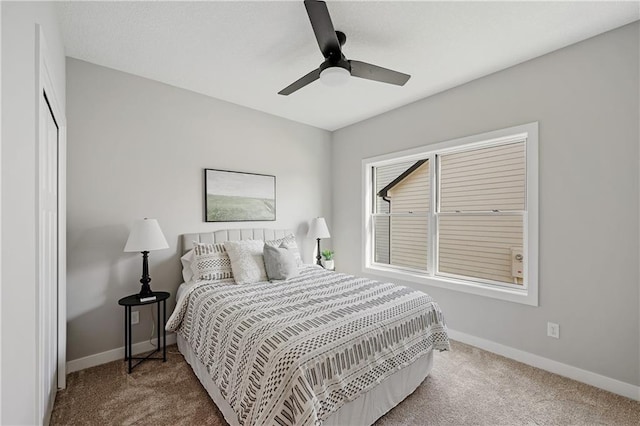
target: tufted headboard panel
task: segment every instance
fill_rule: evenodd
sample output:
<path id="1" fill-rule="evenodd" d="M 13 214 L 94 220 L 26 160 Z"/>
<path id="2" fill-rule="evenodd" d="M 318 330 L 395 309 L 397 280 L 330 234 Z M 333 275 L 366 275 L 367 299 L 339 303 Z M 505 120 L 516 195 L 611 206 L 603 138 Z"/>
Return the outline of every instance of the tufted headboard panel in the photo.
<path id="1" fill-rule="evenodd" d="M 204 233 L 190 233 L 181 235 L 182 255 L 193 248 L 193 241 L 204 243 L 220 243 L 226 241 L 233 241 L 254 239 L 255 240 L 272 240 L 282 238 L 290 234 L 294 234 L 291 230 L 281 229 L 250 228 L 248 229 L 238 229 L 222 230 Z"/>

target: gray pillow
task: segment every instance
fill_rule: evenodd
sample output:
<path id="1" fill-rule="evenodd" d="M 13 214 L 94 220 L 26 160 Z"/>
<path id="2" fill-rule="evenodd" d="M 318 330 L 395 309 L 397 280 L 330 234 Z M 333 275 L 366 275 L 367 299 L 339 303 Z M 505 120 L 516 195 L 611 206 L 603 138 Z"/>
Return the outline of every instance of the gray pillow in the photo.
<path id="1" fill-rule="evenodd" d="M 263 250 L 263 254 L 266 272 L 269 280 L 286 280 L 299 275 L 297 263 L 293 253 L 286 248 L 273 247 L 265 244 Z"/>

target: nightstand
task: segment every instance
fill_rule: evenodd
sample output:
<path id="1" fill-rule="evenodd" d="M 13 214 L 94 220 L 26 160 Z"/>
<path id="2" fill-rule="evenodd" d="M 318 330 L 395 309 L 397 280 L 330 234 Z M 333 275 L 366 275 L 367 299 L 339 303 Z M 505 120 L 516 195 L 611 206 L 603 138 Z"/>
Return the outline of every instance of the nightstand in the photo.
<path id="1" fill-rule="evenodd" d="M 170 293 L 166 292 L 152 292 L 152 295 L 155 296 L 155 300 L 141 302 L 138 294 L 128 296 L 119 300 L 118 304 L 125 307 L 125 320 L 124 324 L 125 330 L 125 361 L 128 361 L 128 374 L 138 365 L 146 360 L 161 360 L 166 363 L 166 300 L 170 297 Z M 131 314 L 131 307 L 136 306 L 151 305 L 149 304 L 156 304 L 157 312 L 157 348 L 153 351 L 143 357 L 132 357 L 132 351 Z M 162 351 L 162 357 L 151 357 L 155 354 Z M 160 313 L 160 302 L 162 302 L 162 316 Z M 132 365 L 132 360 L 138 360 L 138 362 Z M 161 344 L 161 333 L 162 335 L 162 347 Z M 161 327 L 162 333 L 160 331 Z"/>

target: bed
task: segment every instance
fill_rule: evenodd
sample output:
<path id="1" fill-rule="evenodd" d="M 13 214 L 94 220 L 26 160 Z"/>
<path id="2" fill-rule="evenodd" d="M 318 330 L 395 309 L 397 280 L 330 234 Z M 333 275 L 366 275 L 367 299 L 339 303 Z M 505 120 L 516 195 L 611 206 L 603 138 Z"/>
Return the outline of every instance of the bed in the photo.
<path id="1" fill-rule="evenodd" d="M 294 425 L 370 425 L 412 393 L 427 377 L 433 365 L 433 350 L 449 350 L 445 323 L 438 305 L 427 295 L 405 287 L 325 270 L 315 265 L 300 265 L 298 276 L 282 281 L 236 284 L 233 278 L 222 277 L 215 280 L 192 280 L 181 285 L 178 291 L 176 307 L 167 323 L 167 331 L 176 331 L 178 348 L 229 424 L 233 426 L 261 424 Z M 241 229 L 182 235 L 183 253 L 188 253 L 194 242 L 209 244 L 247 240 L 280 241 L 292 234 L 289 230 Z"/>

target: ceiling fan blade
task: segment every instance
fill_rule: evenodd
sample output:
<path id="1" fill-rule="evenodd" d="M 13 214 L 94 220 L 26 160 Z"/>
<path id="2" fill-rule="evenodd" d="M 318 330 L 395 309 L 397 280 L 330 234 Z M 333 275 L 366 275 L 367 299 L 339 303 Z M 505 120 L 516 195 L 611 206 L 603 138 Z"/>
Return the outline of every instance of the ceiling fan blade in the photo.
<path id="1" fill-rule="evenodd" d="M 279 95 L 284 95 L 286 96 L 319 79 L 320 74 L 320 70 L 316 69 L 304 76 L 285 88 L 278 92 Z"/>
<path id="2" fill-rule="evenodd" d="M 395 71 L 360 61 L 349 60 L 351 67 L 351 75 L 356 77 L 392 84 L 402 86 L 410 79 L 410 75 Z"/>
<path id="3" fill-rule="evenodd" d="M 325 1 L 305 0 L 304 3 L 320 49 L 324 57 L 328 59 L 330 55 L 335 55 L 339 58 L 341 54 L 340 44 L 333 25 Z"/>

